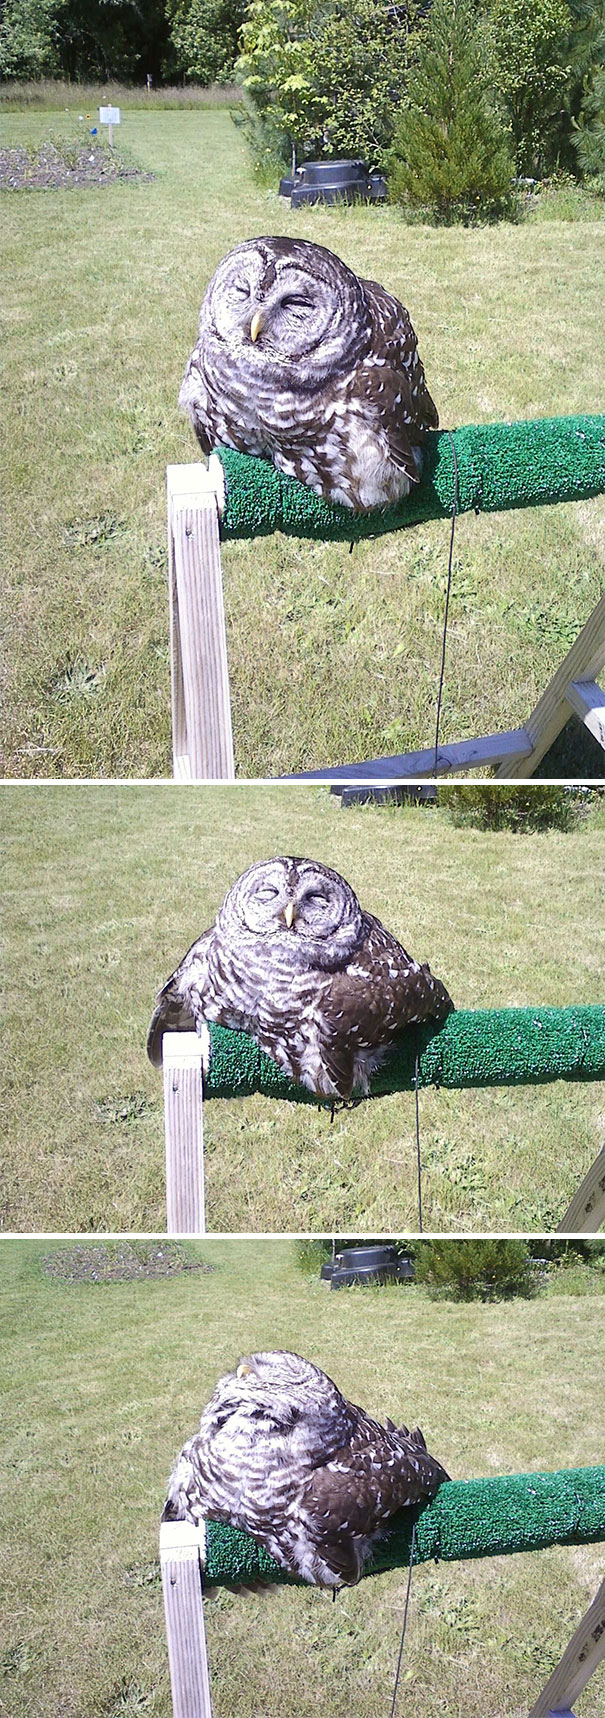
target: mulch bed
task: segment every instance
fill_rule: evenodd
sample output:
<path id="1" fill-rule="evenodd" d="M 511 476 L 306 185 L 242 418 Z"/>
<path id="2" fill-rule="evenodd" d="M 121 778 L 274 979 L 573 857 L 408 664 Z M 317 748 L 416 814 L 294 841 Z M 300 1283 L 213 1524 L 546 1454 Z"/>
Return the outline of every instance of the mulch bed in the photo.
<path id="1" fill-rule="evenodd" d="M 180 1243 L 147 1241 L 109 1241 L 77 1244 L 59 1248 L 43 1256 L 41 1262 L 45 1275 L 67 1282 L 107 1283 L 172 1276 L 187 1271 L 211 1273 L 214 1267 L 205 1261 L 195 1259 L 188 1255 Z"/>
<path id="2" fill-rule="evenodd" d="M 11 190 L 33 189 L 40 190 L 113 183 L 120 180 L 152 180 L 155 176 L 123 163 L 103 140 L 91 139 L 77 144 L 43 143 L 34 151 L 21 146 L 0 149 L 0 188 Z"/>

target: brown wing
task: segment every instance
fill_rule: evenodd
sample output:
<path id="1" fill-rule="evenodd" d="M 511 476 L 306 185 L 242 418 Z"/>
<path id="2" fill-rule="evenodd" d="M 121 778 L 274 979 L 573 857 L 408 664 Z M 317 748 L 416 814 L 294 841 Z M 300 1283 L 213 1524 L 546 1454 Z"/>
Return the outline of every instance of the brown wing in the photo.
<path id="1" fill-rule="evenodd" d="M 454 1005 L 444 985 L 431 972 L 428 964 L 419 965 L 372 914 L 363 913 L 364 937 L 361 947 L 344 970 L 335 974 L 325 994 L 324 1007 L 326 1018 L 340 1027 L 340 1033 L 357 1023 L 359 1031 L 358 1044 L 369 1046 L 388 1043 L 391 1036 L 408 1025 L 431 1019 L 440 1020 L 453 1010 Z"/>
<path id="2" fill-rule="evenodd" d="M 388 292 L 381 284 L 371 280 L 363 280 L 363 286 L 372 311 L 377 332 L 377 343 L 387 360 L 387 366 L 404 379 L 407 385 L 408 407 L 415 430 L 428 430 L 437 428 L 439 423 L 438 411 L 427 387 L 424 370 L 418 351 L 417 339 L 408 312 L 396 297 Z M 407 402 L 404 398 L 402 405 L 405 412 Z"/>
<path id="3" fill-rule="evenodd" d="M 315 1471 L 301 1498 L 301 1507 L 322 1524 L 322 1555 L 343 1581 L 356 1581 L 361 1573 L 362 1556 L 353 1541 L 371 1537 L 401 1509 L 413 1506 L 432 1497 L 449 1476 L 439 1462 L 428 1453 L 421 1433 L 389 1430 L 373 1421 L 359 1409 L 353 1410 L 358 1415 L 358 1424 L 350 1443 Z"/>
<path id="4" fill-rule="evenodd" d="M 165 1031 L 193 1031 L 204 1014 L 200 1004 L 200 994 L 203 990 L 207 967 L 207 952 L 214 935 L 213 928 L 201 935 L 191 947 L 177 969 L 171 975 L 158 994 L 147 1037 L 147 1054 L 154 1065 L 160 1068 L 162 1061 L 162 1036 Z"/>

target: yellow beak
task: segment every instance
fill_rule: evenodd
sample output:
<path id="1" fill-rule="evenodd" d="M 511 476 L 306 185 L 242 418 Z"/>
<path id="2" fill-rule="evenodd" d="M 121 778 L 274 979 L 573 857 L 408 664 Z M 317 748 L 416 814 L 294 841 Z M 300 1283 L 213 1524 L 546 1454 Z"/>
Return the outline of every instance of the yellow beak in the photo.
<path id="1" fill-rule="evenodd" d="M 254 1375 L 254 1368 L 244 1362 L 243 1362 L 238 1365 L 236 1372 L 237 1379 L 243 1379 L 250 1375 Z"/>
<path id="2" fill-rule="evenodd" d="M 284 911 L 284 918 L 288 929 L 290 929 L 295 918 L 296 913 L 296 909 L 294 900 L 290 898 Z"/>
<path id="3" fill-rule="evenodd" d="M 250 334 L 252 342 L 255 343 L 262 328 L 262 314 L 260 310 L 256 310 L 252 318 L 250 326 Z"/>

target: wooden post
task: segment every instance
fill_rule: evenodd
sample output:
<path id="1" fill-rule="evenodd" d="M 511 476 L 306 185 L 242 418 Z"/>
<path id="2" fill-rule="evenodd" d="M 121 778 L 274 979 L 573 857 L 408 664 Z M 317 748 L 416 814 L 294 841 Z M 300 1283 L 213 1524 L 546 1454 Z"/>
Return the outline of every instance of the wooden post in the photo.
<path id="1" fill-rule="evenodd" d="M 204 1623 L 202 1573 L 204 1549 L 204 1529 L 183 1521 L 163 1523 L 160 1528 L 160 1561 L 165 1613 L 173 1710 L 174 1718 L 213 1718 Z"/>
<path id="2" fill-rule="evenodd" d="M 529 1714 L 529 1718 L 567 1718 L 574 1701 L 579 1696 L 605 1655 L 605 1579 L 601 1585 L 593 1603 L 586 1613 L 561 1659 Z"/>
<path id="3" fill-rule="evenodd" d="M 176 1032 L 163 1034 L 162 1045 L 164 1097 L 167 1228 L 169 1234 L 201 1235 L 206 1232 L 205 1218 L 202 1066 L 203 1042 L 196 1032 Z"/>
<path id="4" fill-rule="evenodd" d="M 568 719 L 572 710 L 579 714 L 601 744 L 605 744 L 604 699 L 599 687 L 594 684 L 605 663 L 605 595 L 603 595 L 524 726 L 531 745 L 530 755 L 522 760 L 512 758 L 503 762 L 495 773 L 497 780 L 531 776 Z"/>
<path id="5" fill-rule="evenodd" d="M 212 458 L 207 469 L 200 463 L 167 467 L 168 518 L 168 559 L 174 776 L 181 779 L 233 779 L 235 775 L 219 531 L 220 512 L 223 500 L 222 471 L 219 459 Z"/>
<path id="6" fill-rule="evenodd" d="M 573 1198 L 565 1215 L 557 1227 L 556 1233 L 587 1234 L 594 1234 L 600 1229 L 605 1221 L 605 1147 L 603 1147 Z"/>

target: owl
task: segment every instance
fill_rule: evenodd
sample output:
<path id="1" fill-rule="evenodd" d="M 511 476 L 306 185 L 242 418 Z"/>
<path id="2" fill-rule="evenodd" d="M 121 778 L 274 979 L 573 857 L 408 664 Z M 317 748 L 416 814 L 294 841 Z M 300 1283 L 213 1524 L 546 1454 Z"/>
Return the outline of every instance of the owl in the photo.
<path id="1" fill-rule="evenodd" d="M 450 1476 L 428 1451 L 422 1433 L 387 1421 L 383 1426 L 345 1398 L 323 1370 L 295 1353 L 275 1351 L 256 1353 L 242 1360 L 235 1371 L 220 1379 L 201 1418 L 200 1431 L 183 1446 L 170 1479 L 162 1520 L 217 1520 L 245 1530 L 263 1546 L 283 1569 L 313 1584 L 331 1588 L 358 1583 L 374 1543 L 395 1513 L 431 1498 Z"/>
<path id="2" fill-rule="evenodd" d="M 339 873 L 309 858 L 280 857 L 254 862 L 230 888 L 213 926 L 199 937 L 159 993 L 148 1036 L 148 1055 L 159 1066 L 163 1031 L 200 1029 L 208 1022 L 248 1032 L 290 1078 L 322 1098 L 348 1100 L 368 1093 L 371 1076 L 401 1028 L 429 1019 L 440 1020 L 454 1008 L 447 991 L 426 965 L 419 965 L 372 914 L 362 911 L 353 889 Z"/>
<path id="3" fill-rule="evenodd" d="M 427 387 L 408 310 L 379 283 L 359 278 L 340 258 L 323 246 L 304 240 L 267 236 L 241 243 L 223 259 L 209 284 L 201 308 L 198 340 L 189 361 L 179 397 L 206 455 L 217 443 L 270 459 L 282 471 L 299 479 L 327 500 L 359 512 L 394 504 L 404 498 L 421 475 L 423 433 L 438 426 L 438 414 Z"/>

